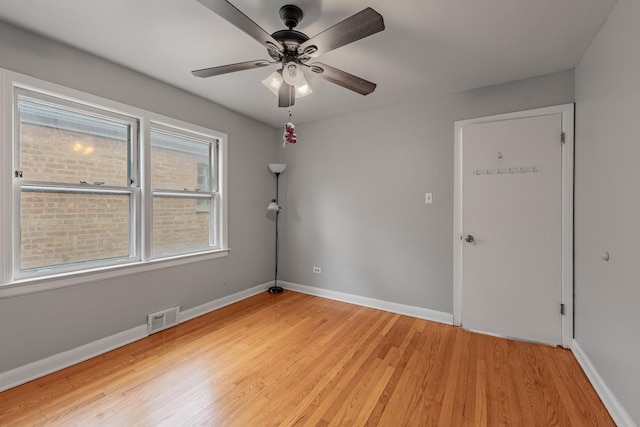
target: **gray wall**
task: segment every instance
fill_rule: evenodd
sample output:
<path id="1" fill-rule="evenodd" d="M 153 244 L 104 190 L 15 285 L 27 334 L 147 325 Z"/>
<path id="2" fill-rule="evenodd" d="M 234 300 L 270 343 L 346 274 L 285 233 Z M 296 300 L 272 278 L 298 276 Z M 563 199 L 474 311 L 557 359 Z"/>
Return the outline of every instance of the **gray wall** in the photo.
<path id="1" fill-rule="evenodd" d="M 228 257 L 51 291 L 10 298 L 0 299 L 0 373 L 145 323 L 146 313 L 175 304 L 187 309 L 272 279 L 273 223 L 264 213 L 273 188 L 273 181 L 266 165 L 276 157 L 272 138 L 273 129 L 203 99 L 73 48 L 51 41 L 0 22 L 0 67 L 12 70 L 227 133 L 229 148 L 229 237 L 231 252 Z"/>
<path id="2" fill-rule="evenodd" d="M 575 247 L 576 341 L 591 360 L 607 385 L 618 398 L 636 424 L 640 425 L 640 335 L 640 282 L 638 275 L 640 224 L 640 133 L 638 125 L 640 90 L 640 57 L 638 53 L 640 2 L 633 0 L 619 0 L 576 70 L 576 92 L 575 225 Z M 610 262 L 604 262 L 600 257 L 602 251 L 610 252 Z"/>
<path id="3" fill-rule="evenodd" d="M 284 204 L 281 278 L 287 281 L 399 303 L 452 313 L 452 294 L 454 122 L 458 120 L 574 102 L 574 77 L 573 70 L 424 101 L 403 104 L 300 125 L 296 127 L 298 144 L 280 149 L 280 160 L 289 165 L 281 180 Z M 424 204 L 425 192 L 433 192 L 433 205 Z M 322 274 L 312 274 L 312 266 L 321 266 Z"/>

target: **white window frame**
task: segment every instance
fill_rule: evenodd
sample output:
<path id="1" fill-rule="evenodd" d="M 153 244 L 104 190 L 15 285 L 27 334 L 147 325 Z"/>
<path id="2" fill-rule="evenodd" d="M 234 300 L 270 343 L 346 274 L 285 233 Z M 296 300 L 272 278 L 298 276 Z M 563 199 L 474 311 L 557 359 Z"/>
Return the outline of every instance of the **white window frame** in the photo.
<path id="1" fill-rule="evenodd" d="M 206 191 L 185 189 L 181 190 L 172 189 L 152 188 L 151 193 L 151 209 L 153 209 L 153 201 L 155 197 L 182 198 L 210 200 L 209 217 L 209 247 L 205 250 L 213 250 L 220 249 L 220 245 L 218 231 L 220 227 L 219 218 L 220 216 L 218 212 L 220 207 L 218 185 L 219 180 L 218 171 L 219 167 L 218 162 L 219 140 L 208 135 L 191 131 L 152 121 L 150 125 L 150 136 L 153 131 L 163 134 L 191 139 L 195 142 L 209 145 L 209 165 L 210 191 Z M 164 258 L 193 252 L 193 250 L 187 249 L 172 251 L 167 251 L 156 253 L 155 254 L 151 248 L 150 257 L 154 259 Z M 150 239 L 150 245 L 153 249 L 153 237 L 151 234 Z M 203 249 L 196 249 L 197 252 Z"/>
<path id="2" fill-rule="evenodd" d="M 227 166 L 227 134 L 107 99 L 0 68 L 0 170 L 4 171 L 0 180 L 0 298 L 5 298 L 128 275 L 227 256 L 230 250 L 228 245 Z M 17 213 L 18 192 L 14 191 L 14 162 L 15 150 L 13 130 L 15 121 L 13 104 L 15 87 L 47 96 L 128 117 L 139 122 L 139 146 L 137 162 L 139 166 L 139 186 L 131 186 L 129 190 L 137 200 L 132 203 L 135 207 L 134 218 L 136 238 L 135 258 L 107 265 L 94 265 L 89 268 L 71 271 L 59 271 L 30 277 L 21 277 L 15 274 L 14 242 L 18 242 L 15 225 L 19 218 Z M 181 254 L 172 254 L 156 259 L 151 257 L 152 218 L 153 200 L 150 179 L 150 135 L 151 127 L 164 126 L 218 141 L 217 175 L 218 185 L 215 197 L 217 209 L 214 226 L 218 237 L 217 245 L 207 250 Z M 120 187 L 99 186 L 88 189 L 83 186 L 72 191 L 122 191 Z M 76 187 L 71 185 L 54 186 L 49 183 L 33 183 L 32 185 L 50 189 Z"/>
<path id="3" fill-rule="evenodd" d="M 13 180 L 13 201 L 12 206 L 14 238 L 12 240 L 13 265 L 12 266 L 13 278 L 18 280 L 45 276 L 129 263 L 141 260 L 139 248 L 140 236 L 140 216 L 138 212 L 140 204 L 138 153 L 139 153 L 139 141 L 138 134 L 139 124 L 137 119 L 90 106 L 30 90 L 14 85 L 12 89 L 13 113 L 13 166 L 11 170 L 15 171 L 20 169 L 20 139 L 18 133 L 20 127 L 19 106 L 19 97 L 26 98 L 45 105 L 60 106 L 79 111 L 84 114 L 92 115 L 130 126 L 130 141 L 127 148 L 130 153 L 130 176 L 123 178 L 124 186 L 108 186 L 92 184 L 39 182 L 21 178 Z M 22 191 L 37 191 L 57 193 L 98 194 L 129 195 L 129 255 L 125 257 L 91 260 L 81 262 L 56 265 L 22 270 L 20 257 L 21 249 L 21 205 L 20 200 Z M 126 184 L 127 179 L 131 179 L 130 185 Z"/>

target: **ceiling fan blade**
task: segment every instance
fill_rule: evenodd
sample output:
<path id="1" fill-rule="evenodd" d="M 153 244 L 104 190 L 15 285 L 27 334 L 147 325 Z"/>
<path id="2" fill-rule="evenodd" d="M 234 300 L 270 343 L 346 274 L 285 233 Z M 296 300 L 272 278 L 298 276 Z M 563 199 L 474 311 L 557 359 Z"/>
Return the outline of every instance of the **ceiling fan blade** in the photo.
<path id="1" fill-rule="evenodd" d="M 250 61 L 225 65 L 197 70 L 191 71 L 194 76 L 205 78 L 239 71 L 240 71 L 268 66 L 277 63 L 273 62 L 264 60 L 253 60 L 255 61 Z"/>
<path id="2" fill-rule="evenodd" d="M 202 4 L 244 32 L 269 49 L 281 53 L 285 51 L 279 42 L 253 21 L 238 9 L 226 0 L 197 0 Z"/>
<path id="3" fill-rule="evenodd" d="M 313 74 L 323 79 L 363 95 L 367 95 L 373 92 L 377 86 L 376 84 L 338 69 L 321 63 L 313 63 L 307 66 Z"/>
<path id="4" fill-rule="evenodd" d="M 295 105 L 295 86 L 289 85 L 285 82 L 283 82 L 279 89 L 278 100 L 278 107 L 289 107 Z"/>
<path id="5" fill-rule="evenodd" d="M 383 18 L 380 14 L 373 9 L 369 7 L 331 27 L 301 44 L 298 48 L 298 53 L 314 57 L 318 56 L 381 31 L 385 29 Z"/>

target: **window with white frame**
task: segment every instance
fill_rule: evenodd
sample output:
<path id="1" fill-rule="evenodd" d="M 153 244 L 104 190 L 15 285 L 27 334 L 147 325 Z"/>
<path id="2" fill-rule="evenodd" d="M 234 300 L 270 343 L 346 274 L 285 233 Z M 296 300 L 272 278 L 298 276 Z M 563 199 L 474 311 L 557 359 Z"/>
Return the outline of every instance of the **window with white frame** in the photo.
<path id="1" fill-rule="evenodd" d="M 35 278 L 44 278 L 62 273 L 89 272 L 106 267 L 142 264 L 164 260 L 184 260 L 191 255 L 204 255 L 225 252 L 226 225 L 223 220 L 224 202 L 224 151 L 225 135 L 197 126 L 60 87 L 61 95 L 51 90 L 52 85 L 42 82 L 46 89 L 41 90 L 32 84 L 24 85 L 9 80 L 1 112 L 4 123 L 10 123 L 11 130 L 2 134 L 13 138 L 12 148 L 0 157 L 13 163 L 12 185 L 0 183 L 3 206 L 10 206 L 11 214 L 0 214 L 3 233 L 11 238 L 3 240 L 3 252 L 8 254 L 7 271 L 0 278 L 0 285 Z"/>
<path id="2" fill-rule="evenodd" d="M 136 160 L 138 124 L 136 120 L 103 110 L 20 89 L 15 91 L 15 159 L 16 163 L 14 209 L 14 273 L 16 277 L 34 276 L 106 265 L 139 259 L 135 235 L 136 200 L 139 194 Z"/>
<path id="3" fill-rule="evenodd" d="M 177 254 L 210 247 L 217 247 L 216 229 L 217 181 L 211 178 L 217 176 L 216 170 L 218 146 L 216 139 L 210 139 L 185 131 L 152 125 L 151 134 L 151 184 L 153 191 L 153 236 L 152 253 L 154 257 L 173 253 Z"/>

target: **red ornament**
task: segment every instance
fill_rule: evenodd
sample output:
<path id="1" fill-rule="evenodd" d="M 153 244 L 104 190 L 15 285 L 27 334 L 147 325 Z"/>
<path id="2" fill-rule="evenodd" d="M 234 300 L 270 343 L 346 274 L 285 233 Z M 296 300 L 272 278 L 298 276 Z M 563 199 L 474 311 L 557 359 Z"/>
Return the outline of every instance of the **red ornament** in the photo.
<path id="1" fill-rule="evenodd" d="M 287 144 L 293 144 L 297 143 L 297 136 L 295 133 L 295 126 L 292 122 L 287 122 L 284 126 L 283 143 L 283 147 L 286 147 Z"/>

